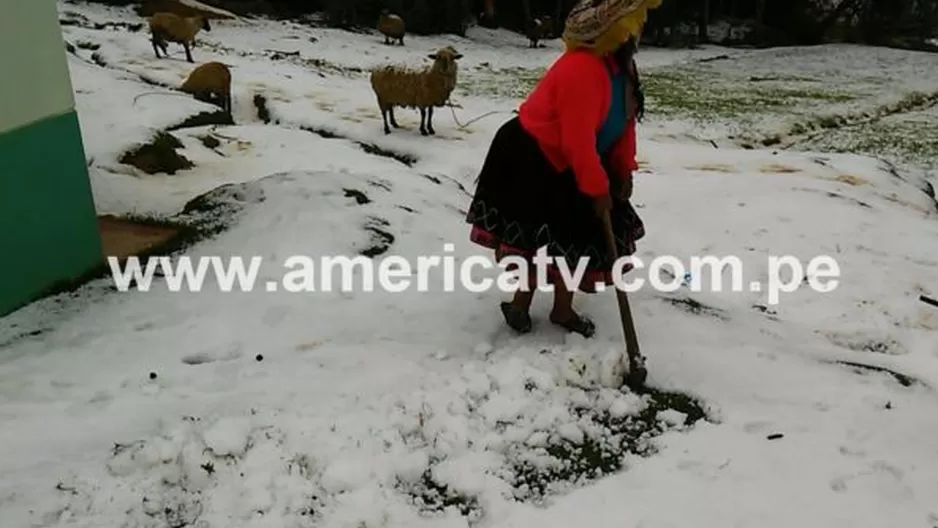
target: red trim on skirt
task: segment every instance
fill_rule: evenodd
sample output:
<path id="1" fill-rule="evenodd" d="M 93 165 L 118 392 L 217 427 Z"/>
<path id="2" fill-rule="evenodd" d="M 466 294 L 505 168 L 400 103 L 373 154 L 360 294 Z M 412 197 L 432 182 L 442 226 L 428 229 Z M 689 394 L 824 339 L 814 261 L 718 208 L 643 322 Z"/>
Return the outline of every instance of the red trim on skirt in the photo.
<path id="1" fill-rule="evenodd" d="M 479 227 L 474 225 L 470 233 L 470 240 L 479 245 L 495 251 L 496 262 L 500 262 L 506 255 L 521 256 L 531 264 L 537 251 L 524 250 L 502 243 L 495 235 Z M 596 293 L 595 284 L 602 283 L 607 286 L 613 285 L 611 270 L 586 270 L 583 275 L 578 290 L 587 293 Z M 553 284 L 562 284 L 562 277 L 558 268 L 552 264 L 547 264 L 548 283 Z M 536 287 L 537 276 L 532 273 L 529 278 L 529 287 Z M 623 274 L 631 271 L 634 267 L 632 263 L 627 263 L 623 268 Z M 514 271 L 518 265 L 510 264 L 506 267 L 506 271 Z"/>

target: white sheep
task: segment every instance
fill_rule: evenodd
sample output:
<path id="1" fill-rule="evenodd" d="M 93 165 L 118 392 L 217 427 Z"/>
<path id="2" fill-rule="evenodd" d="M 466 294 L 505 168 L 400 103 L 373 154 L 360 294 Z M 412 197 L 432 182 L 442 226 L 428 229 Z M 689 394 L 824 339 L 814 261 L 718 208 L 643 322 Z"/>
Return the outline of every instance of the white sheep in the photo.
<path id="1" fill-rule="evenodd" d="M 422 135 L 435 134 L 432 123 L 433 107 L 444 107 L 456 85 L 458 65 L 456 61 L 464 56 L 449 45 L 428 56 L 435 62 L 427 68 L 417 70 L 399 66 L 388 65 L 372 70 L 370 81 L 382 114 L 385 134 L 389 134 L 388 115 L 393 128 L 399 128 L 393 113 L 393 107 L 419 108 L 421 116 L 420 131 Z"/>

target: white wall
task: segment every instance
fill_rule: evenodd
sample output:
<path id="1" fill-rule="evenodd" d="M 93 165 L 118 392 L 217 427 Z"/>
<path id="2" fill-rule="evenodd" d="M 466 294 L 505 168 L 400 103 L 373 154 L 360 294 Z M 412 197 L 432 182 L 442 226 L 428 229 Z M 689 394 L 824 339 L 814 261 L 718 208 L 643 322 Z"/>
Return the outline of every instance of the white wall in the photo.
<path id="1" fill-rule="evenodd" d="M 74 109 L 74 98 L 71 86 L 61 30 L 58 20 L 57 0 L 0 0 L 0 80 L 0 134 L 47 117 L 60 115 Z"/>

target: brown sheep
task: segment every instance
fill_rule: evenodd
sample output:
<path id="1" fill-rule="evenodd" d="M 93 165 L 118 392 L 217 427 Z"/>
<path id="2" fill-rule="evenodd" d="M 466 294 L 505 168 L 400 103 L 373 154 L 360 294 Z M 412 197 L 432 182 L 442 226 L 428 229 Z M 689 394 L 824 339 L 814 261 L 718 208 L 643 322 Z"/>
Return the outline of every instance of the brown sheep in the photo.
<path id="1" fill-rule="evenodd" d="M 430 67 L 419 70 L 390 65 L 372 70 L 370 81 L 382 114 L 385 134 L 389 134 L 388 115 L 393 128 L 399 128 L 393 113 L 393 107 L 419 108 L 421 116 L 420 131 L 422 135 L 435 134 L 432 123 L 433 107 L 444 107 L 456 85 L 458 65 L 456 61 L 464 56 L 450 46 L 446 46 L 433 53 L 428 55 L 434 62 Z"/>
<path id="2" fill-rule="evenodd" d="M 195 36 L 200 30 L 211 31 L 211 27 L 206 17 L 199 16 L 184 18 L 173 13 L 159 12 L 150 17 L 149 24 L 152 45 L 157 58 L 160 58 L 159 49 L 167 56 L 167 43 L 172 42 L 182 44 L 185 50 L 188 63 L 194 63 L 191 53 Z"/>
<path id="3" fill-rule="evenodd" d="M 534 48 L 539 46 L 538 40 L 547 40 L 552 34 L 552 24 L 551 17 L 547 16 L 543 16 L 532 21 L 532 25 L 527 32 L 527 36 L 530 42 L 529 47 Z"/>
<path id="4" fill-rule="evenodd" d="M 198 100 L 211 103 L 215 99 L 220 107 L 230 114 L 231 110 L 231 75 L 230 70 L 225 64 L 218 62 L 208 62 L 197 67 L 191 72 L 180 88 L 181 91 L 192 95 Z"/>
<path id="5" fill-rule="evenodd" d="M 386 9 L 382 9 L 377 26 L 378 31 L 385 36 L 385 44 L 389 45 L 393 43 L 392 41 L 396 40 L 403 46 L 403 39 L 405 35 L 405 24 L 403 20 L 400 16 L 391 13 Z"/>

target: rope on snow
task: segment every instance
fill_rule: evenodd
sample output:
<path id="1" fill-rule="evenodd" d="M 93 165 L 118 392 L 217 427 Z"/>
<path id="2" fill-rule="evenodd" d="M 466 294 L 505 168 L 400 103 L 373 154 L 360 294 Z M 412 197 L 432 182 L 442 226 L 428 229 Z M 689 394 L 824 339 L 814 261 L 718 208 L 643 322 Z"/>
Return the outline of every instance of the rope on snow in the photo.
<path id="1" fill-rule="evenodd" d="M 517 114 L 517 110 L 505 111 L 490 111 L 475 117 L 464 124 L 460 122 L 455 113 L 455 108 L 463 108 L 458 105 L 454 105 L 451 101 L 447 101 L 447 106 L 450 108 L 452 116 L 459 129 L 464 130 L 472 123 L 492 115 L 501 114 L 509 114 L 507 113 Z"/>
<path id="2" fill-rule="evenodd" d="M 174 92 L 162 92 L 153 91 L 149 92 L 141 93 L 134 97 L 133 101 L 132 106 L 136 106 L 137 100 L 144 96 L 157 95 L 182 96 L 180 97 L 191 97 L 191 95 L 182 93 Z"/>

